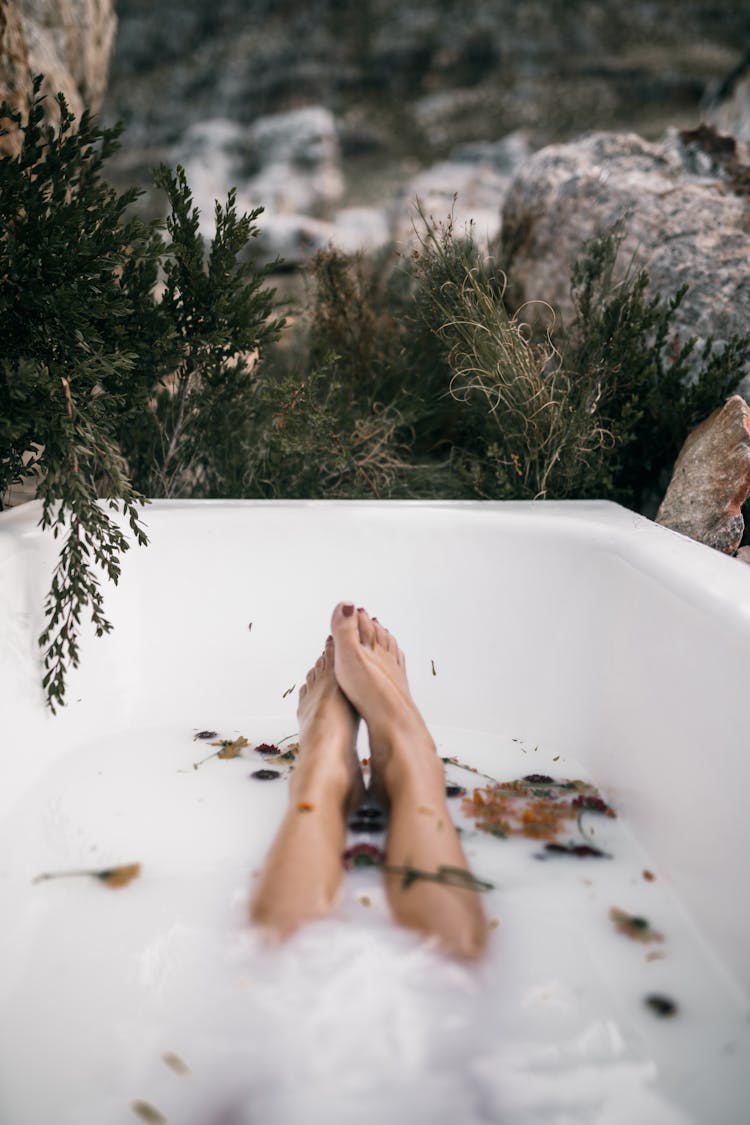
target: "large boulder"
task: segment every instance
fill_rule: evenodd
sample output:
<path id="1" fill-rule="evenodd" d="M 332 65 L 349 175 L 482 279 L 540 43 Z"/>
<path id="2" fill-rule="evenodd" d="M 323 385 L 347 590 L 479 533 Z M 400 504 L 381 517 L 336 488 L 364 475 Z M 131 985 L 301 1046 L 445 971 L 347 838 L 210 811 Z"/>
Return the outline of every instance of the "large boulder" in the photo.
<path id="1" fill-rule="evenodd" d="M 740 544 L 745 526 L 741 508 L 750 493 L 750 406 L 738 395 L 734 395 L 689 434 L 678 456 L 671 481 L 656 517 L 656 522 L 728 554 L 734 554 Z"/>
<path id="2" fill-rule="evenodd" d="M 720 133 L 728 134 L 750 146 L 750 50 L 738 66 L 734 68 L 715 92 L 707 107 L 706 116 Z"/>
<path id="3" fill-rule="evenodd" d="M 704 126 L 690 132 L 670 132 L 661 143 L 651 143 L 634 134 L 594 133 L 572 143 L 543 148 L 522 165 L 508 191 L 503 209 L 500 263 L 512 274 L 514 302 L 542 299 L 561 309 L 565 318 L 571 314 L 570 270 L 585 243 L 597 232 L 624 220 L 627 232 L 619 259 L 624 267 L 634 255 L 648 270 L 653 291 L 669 297 L 685 282 L 690 287 L 673 323 L 682 336 L 713 337 L 719 344 L 735 333 L 746 332 L 750 323 L 750 200 L 742 149 Z"/>
<path id="4" fill-rule="evenodd" d="M 85 107 L 97 111 L 104 97 L 116 26 L 114 0 L 5 0 L 0 6 L 0 100 L 6 99 L 15 108 L 23 111 L 27 104 L 34 75 L 44 74 L 43 92 L 49 95 L 45 104 L 50 120 L 56 121 L 58 115 L 54 95 L 62 91 L 71 110 L 79 118 Z M 0 152 L 12 152 L 18 139 L 11 135 L 0 139 Z"/>

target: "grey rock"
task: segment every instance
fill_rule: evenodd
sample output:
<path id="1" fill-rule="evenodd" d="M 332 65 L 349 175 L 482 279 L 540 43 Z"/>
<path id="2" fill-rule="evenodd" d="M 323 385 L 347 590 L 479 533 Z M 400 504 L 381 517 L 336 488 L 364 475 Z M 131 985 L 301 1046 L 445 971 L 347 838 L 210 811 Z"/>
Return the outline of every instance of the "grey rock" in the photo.
<path id="1" fill-rule="evenodd" d="M 733 334 L 746 331 L 750 320 L 750 207 L 748 197 L 736 192 L 722 162 L 671 132 L 661 143 L 651 143 L 634 134 L 595 133 L 569 144 L 545 147 L 523 164 L 513 180 L 504 203 L 499 261 L 511 273 L 515 287 L 513 301 L 543 299 L 561 310 L 565 319 L 571 315 L 570 269 L 585 243 L 600 230 L 625 219 L 627 232 L 619 257 L 623 267 L 633 257 L 648 270 L 653 291 L 670 298 L 684 282 L 690 287 L 674 321 L 679 336 L 713 337 L 718 344 Z"/>
<path id="2" fill-rule="evenodd" d="M 285 267 L 289 268 L 303 265 L 311 260 L 316 254 L 325 249 L 333 243 L 335 229 L 333 224 L 302 214 L 264 214 L 259 225 L 260 232 L 250 248 L 260 261 L 270 262 L 280 258 Z"/>
<path id="3" fill-rule="evenodd" d="M 335 215 L 332 236 L 333 245 L 345 254 L 355 254 L 359 252 L 374 252 L 391 242 L 391 227 L 385 208 L 365 207 L 353 207 L 339 210 Z"/>
<path id="4" fill-rule="evenodd" d="M 184 165 L 195 203 L 201 211 L 201 232 L 208 238 L 213 234 L 214 200 L 224 201 L 231 186 L 237 188 L 237 206 L 246 212 L 260 205 L 265 210 L 260 221 L 262 237 L 259 243 L 265 258 L 285 257 L 290 264 L 305 260 L 304 247 L 313 254 L 332 237 L 333 226 L 318 221 L 319 214 L 342 194 L 343 180 L 339 166 L 335 123 L 332 114 L 318 106 L 261 118 L 249 127 L 227 118 L 206 119 L 189 126 L 172 152 L 172 160 Z"/>
<path id="5" fill-rule="evenodd" d="M 750 147 L 750 51 L 743 60 L 727 78 L 706 107 L 706 120 L 713 124 L 719 132 L 731 135 Z"/>
<path id="6" fill-rule="evenodd" d="M 515 173 L 521 164 L 531 156 L 533 152 L 527 130 L 518 129 L 508 134 L 499 141 L 491 142 L 467 142 L 456 146 L 451 153 L 451 160 L 462 163 L 483 164 L 494 168 L 497 172 L 509 175 Z"/>
<path id="7" fill-rule="evenodd" d="M 448 161 L 440 162 L 420 172 L 403 185 L 393 205 L 393 235 L 398 244 L 414 243 L 420 229 L 418 207 L 430 219 L 441 224 L 452 217 L 455 231 L 459 235 L 470 230 L 476 242 L 484 248 L 499 236 L 502 204 L 511 181 L 509 170 L 513 165 L 514 143 L 505 141 L 497 145 L 467 146 Z M 516 146 L 516 158 L 520 161 L 529 153 L 525 146 Z"/>

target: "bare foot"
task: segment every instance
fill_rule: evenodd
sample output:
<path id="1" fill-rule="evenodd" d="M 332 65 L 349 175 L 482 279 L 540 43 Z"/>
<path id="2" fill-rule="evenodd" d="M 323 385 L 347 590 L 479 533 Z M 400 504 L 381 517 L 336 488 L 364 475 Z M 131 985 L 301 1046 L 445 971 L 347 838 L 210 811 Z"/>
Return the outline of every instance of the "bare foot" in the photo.
<path id="1" fill-rule="evenodd" d="M 335 673 L 343 692 L 368 725 L 373 785 L 383 787 L 392 808 L 386 847 L 386 893 L 395 918 L 401 924 L 431 937 L 443 951 L 468 960 L 480 956 L 486 944 L 487 926 L 478 893 L 473 888 L 451 885 L 439 877 L 443 869 L 470 871 L 446 802 L 444 771 L 434 743 L 413 700 L 408 686 L 404 657 L 391 634 L 364 611 L 348 603 L 339 603 L 332 615 Z M 417 882 L 403 878 L 408 873 L 418 872 Z"/>
<path id="2" fill-rule="evenodd" d="M 407 680 L 405 659 L 394 637 L 375 619 L 349 603 L 339 603 L 333 611 L 331 627 L 335 642 L 334 655 L 336 679 L 345 695 L 367 724 L 370 738 L 371 765 L 375 789 L 382 784 L 388 793 L 411 778 L 422 785 L 443 787 L 443 770 L 432 739 L 412 698 Z"/>
<path id="3" fill-rule="evenodd" d="M 334 672 L 334 643 L 332 638 L 328 638 L 323 652 L 309 672 L 300 690 L 297 712 L 300 750 L 291 779 L 293 795 L 319 782 L 330 789 L 341 791 L 342 801 L 349 803 L 361 800 L 364 795 L 364 785 L 355 746 L 359 718 L 337 683 Z"/>

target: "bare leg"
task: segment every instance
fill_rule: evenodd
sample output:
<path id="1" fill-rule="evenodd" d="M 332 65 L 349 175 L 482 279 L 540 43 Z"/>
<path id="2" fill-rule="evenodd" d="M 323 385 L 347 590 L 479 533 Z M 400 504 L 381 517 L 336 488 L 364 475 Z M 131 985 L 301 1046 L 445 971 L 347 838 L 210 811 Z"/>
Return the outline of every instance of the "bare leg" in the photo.
<path id="1" fill-rule="evenodd" d="M 442 865 L 468 870 L 468 864 L 447 807 L 443 767 L 431 737 L 409 691 L 403 655 L 391 634 L 361 610 L 342 602 L 333 612 L 332 625 L 336 678 L 344 693 L 368 724 L 374 784 L 385 789 L 391 808 L 387 848 L 387 866 L 409 866 L 434 873 Z M 400 924 L 434 937 L 444 951 L 465 958 L 477 958 L 486 946 L 487 926 L 479 895 L 475 890 L 420 880 L 404 888 L 401 875 L 387 874 L 386 888 L 393 915 Z"/>
<path id="2" fill-rule="evenodd" d="M 333 671 L 333 642 L 329 637 L 323 653 L 309 673 L 300 693 L 298 709 L 300 751 L 290 781 L 290 805 L 263 867 L 250 906 L 250 920 L 280 938 L 286 937 L 304 923 L 324 916 L 334 904 L 343 874 L 342 857 L 346 838 L 345 811 L 350 799 L 361 800 L 365 790 L 354 746 L 358 719 L 336 683 Z"/>

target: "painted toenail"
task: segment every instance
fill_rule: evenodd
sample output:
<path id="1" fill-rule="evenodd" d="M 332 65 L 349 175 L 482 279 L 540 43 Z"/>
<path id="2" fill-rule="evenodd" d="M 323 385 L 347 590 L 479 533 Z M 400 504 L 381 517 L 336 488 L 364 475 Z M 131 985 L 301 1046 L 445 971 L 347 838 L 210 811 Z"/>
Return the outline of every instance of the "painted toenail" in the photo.
<path id="1" fill-rule="evenodd" d="M 365 607 L 358 607 L 357 610 L 358 613 L 364 613 L 366 612 L 364 608 Z"/>
<path id="2" fill-rule="evenodd" d="M 347 603 L 342 606 L 342 613 L 345 617 L 349 617 L 353 614 L 355 606 L 351 603 Z"/>

